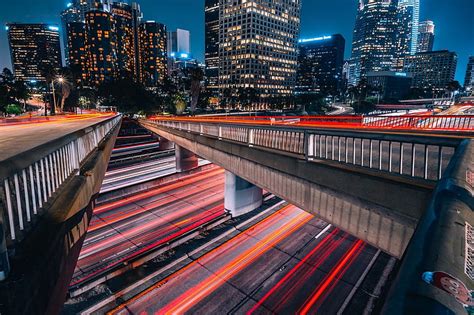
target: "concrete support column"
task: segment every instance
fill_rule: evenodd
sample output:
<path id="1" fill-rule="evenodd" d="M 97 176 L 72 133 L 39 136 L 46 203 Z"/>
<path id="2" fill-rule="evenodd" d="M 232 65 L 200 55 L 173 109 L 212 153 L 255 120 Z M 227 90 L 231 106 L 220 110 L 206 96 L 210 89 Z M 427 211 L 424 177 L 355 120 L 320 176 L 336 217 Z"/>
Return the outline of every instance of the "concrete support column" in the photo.
<path id="1" fill-rule="evenodd" d="M 196 155 L 192 152 L 184 148 L 177 145 L 175 145 L 176 166 L 177 172 L 182 172 L 190 170 L 195 168 L 198 167 L 198 159 Z"/>
<path id="2" fill-rule="evenodd" d="M 159 151 L 165 151 L 170 150 L 174 148 L 174 143 L 165 138 L 161 137 L 159 139 Z"/>
<path id="3" fill-rule="evenodd" d="M 228 171 L 225 171 L 225 209 L 230 212 L 233 217 L 237 217 L 256 209 L 262 204 L 262 189 Z"/>

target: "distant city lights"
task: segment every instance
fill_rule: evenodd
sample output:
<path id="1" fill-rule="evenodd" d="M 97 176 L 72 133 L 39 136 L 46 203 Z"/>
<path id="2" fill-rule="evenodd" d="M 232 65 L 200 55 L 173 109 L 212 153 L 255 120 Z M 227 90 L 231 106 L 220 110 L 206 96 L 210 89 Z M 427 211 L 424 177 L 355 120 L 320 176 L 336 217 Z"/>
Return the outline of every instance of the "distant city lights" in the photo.
<path id="1" fill-rule="evenodd" d="M 59 27 L 55 26 L 49 26 L 48 29 L 52 31 L 59 31 Z"/>

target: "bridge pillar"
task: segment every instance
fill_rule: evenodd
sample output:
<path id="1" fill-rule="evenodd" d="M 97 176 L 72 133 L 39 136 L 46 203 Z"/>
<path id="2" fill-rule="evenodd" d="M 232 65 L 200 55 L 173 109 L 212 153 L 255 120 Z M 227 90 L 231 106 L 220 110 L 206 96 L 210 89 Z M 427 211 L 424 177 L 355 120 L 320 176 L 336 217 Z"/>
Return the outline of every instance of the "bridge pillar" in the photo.
<path id="1" fill-rule="evenodd" d="M 225 209 L 230 212 L 233 217 L 237 217 L 256 209 L 262 204 L 262 189 L 228 171 L 225 171 Z"/>
<path id="2" fill-rule="evenodd" d="M 184 172 L 195 168 L 198 167 L 198 159 L 196 155 L 192 152 L 180 146 L 176 145 L 175 145 L 176 167 L 177 172 Z"/>
<path id="3" fill-rule="evenodd" d="M 170 150 L 174 148 L 174 143 L 165 138 L 161 137 L 159 139 L 159 151 L 165 151 Z"/>

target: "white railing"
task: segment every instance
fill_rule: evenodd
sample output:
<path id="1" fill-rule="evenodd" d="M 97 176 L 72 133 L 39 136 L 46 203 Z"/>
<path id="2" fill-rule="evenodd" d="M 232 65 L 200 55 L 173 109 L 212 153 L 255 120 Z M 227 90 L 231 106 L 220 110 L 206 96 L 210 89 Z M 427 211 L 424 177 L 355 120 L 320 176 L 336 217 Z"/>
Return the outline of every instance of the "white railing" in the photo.
<path id="1" fill-rule="evenodd" d="M 466 222 L 465 231 L 466 235 L 465 236 L 466 241 L 465 248 L 465 272 L 468 277 L 472 280 L 474 281 L 474 230 L 473 226 Z"/>
<path id="2" fill-rule="evenodd" d="M 44 206 L 53 196 L 65 181 L 77 174 L 81 166 L 90 154 L 97 148 L 100 143 L 121 121 L 121 116 L 117 117 L 91 127 L 89 131 L 34 162 L 25 168 L 19 170 L 1 181 L 0 198 L 3 204 L 0 215 L 4 212 L 5 223 L 6 227 L 5 236 L 7 240 L 18 241 L 27 230 L 32 227 L 34 221 L 44 210 Z"/>
<path id="3" fill-rule="evenodd" d="M 437 137 L 400 135 L 391 135 L 383 133 L 363 133 L 333 130 L 321 131 L 310 129 L 276 126 L 252 126 L 237 124 L 204 123 L 188 121 L 156 120 L 147 120 L 150 123 L 166 127 L 237 142 L 244 143 L 251 146 L 267 148 L 300 155 L 309 161 L 328 160 L 410 177 L 436 181 L 440 179 L 460 141 Z"/>

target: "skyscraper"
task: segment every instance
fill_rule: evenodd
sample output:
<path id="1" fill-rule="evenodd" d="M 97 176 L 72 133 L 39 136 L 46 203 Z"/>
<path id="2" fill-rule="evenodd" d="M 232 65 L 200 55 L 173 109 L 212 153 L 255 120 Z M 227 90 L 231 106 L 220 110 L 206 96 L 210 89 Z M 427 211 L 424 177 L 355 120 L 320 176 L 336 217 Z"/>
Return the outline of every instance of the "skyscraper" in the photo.
<path id="1" fill-rule="evenodd" d="M 85 23 L 81 22 L 71 22 L 66 24 L 67 34 L 67 45 L 69 52 L 67 61 L 68 65 L 72 68 L 74 72 L 79 72 L 78 83 L 84 82 L 87 78 L 86 77 L 86 72 L 87 66 L 86 62 L 85 39 Z"/>
<path id="2" fill-rule="evenodd" d="M 300 93 L 321 93 L 327 95 L 334 95 L 340 90 L 342 82 L 342 73 L 344 62 L 345 39 L 339 33 L 331 36 L 325 36 L 316 38 L 302 39 L 299 42 L 299 54 L 298 61 L 297 82 L 296 91 Z"/>
<path id="3" fill-rule="evenodd" d="M 359 0 L 359 5 L 353 34 L 352 55 L 351 59 L 354 64 L 354 73 L 355 77 L 350 79 L 351 82 L 357 82 L 361 77 L 365 77 L 369 72 L 390 70 L 397 50 L 396 39 L 398 16 L 398 9 L 396 0 Z"/>
<path id="4" fill-rule="evenodd" d="M 112 3 L 110 11 L 114 18 L 115 24 L 115 29 L 117 41 L 117 60 L 118 74 L 122 77 L 129 77 L 133 78 L 135 73 L 135 43 L 133 25 L 133 17 L 132 6 L 125 3 L 117 2 Z"/>
<path id="5" fill-rule="evenodd" d="M 117 43 L 114 17 L 109 12 L 94 10 L 86 13 L 86 18 L 85 22 L 86 30 L 86 39 L 85 43 L 87 72 L 87 77 L 89 84 L 97 86 L 106 81 L 112 80 L 117 75 Z"/>
<path id="6" fill-rule="evenodd" d="M 417 52 L 429 52 L 433 50 L 435 35 L 435 25 L 432 21 L 428 20 L 426 21 L 420 22 L 419 27 L 419 31 L 417 48 Z"/>
<path id="7" fill-rule="evenodd" d="M 300 27 L 301 0 L 282 0 L 278 1 L 258 0 L 243 1 L 227 0 L 221 0 L 219 11 L 220 20 L 219 25 L 220 30 L 219 53 L 219 89 L 220 95 L 228 99 L 230 94 L 235 97 L 240 89 L 254 89 L 260 101 L 252 101 L 254 107 L 265 107 L 269 102 L 270 97 L 292 95 L 296 81 L 297 57 L 297 49 Z"/>
<path id="8" fill-rule="evenodd" d="M 185 54 L 190 55 L 191 51 L 190 50 L 190 31 L 182 29 L 177 29 L 176 31 L 172 31 L 168 33 L 167 42 L 167 51 L 169 56 L 172 56 L 176 54 Z"/>
<path id="9" fill-rule="evenodd" d="M 413 55 L 406 56 L 404 59 L 404 71 L 413 77 L 413 86 L 429 91 L 440 92 L 444 92 L 449 82 L 454 81 L 457 63 L 457 57 L 456 53 L 445 50 L 440 51 L 436 51 L 420 53 Z"/>
<path id="10" fill-rule="evenodd" d="M 219 58 L 219 0 L 206 0 L 205 5 L 205 65 L 206 85 L 206 89 L 211 92 L 214 96 L 218 96 L 218 80 Z"/>
<path id="11" fill-rule="evenodd" d="M 469 92 L 473 93 L 474 91 L 474 56 L 470 56 L 469 59 L 466 71 L 464 83 L 464 87 L 467 92 Z"/>
<path id="12" fill-rule="evenodd" d="M 28 81 L 32 83 L 39 81 L 46 81 L 45 75 L 45 71 L 54 70 L 58 70 L 62 65 L 62 60 L 60 46 L 59 27 L 45 24 L 30 24 L 8 23 L 7 27 L 13 73 L 16 80 Z"/>
<path id="13" fill-rule="evenodd" d="M 397 16 L 398 24 L 398 28 L 396 32 L 397 50 L 397 56 L 404 56 L 410 54 L 415 54 L 417 50 L 419 26 L 420 0 L 398 0 L 398 11 Z"/>
<path id="14" fill-rule="evenodd" d="M 167 74 L 167 33 L 165 25 L 152 21 L 148 21 L 141 24 L 139 28 L 140 62 L 140 70 L 141 76 L 140 80 L 146 87 L 156 87 L 158 83 L 162 81 Z"/>
<path id="15" fill-rule="evenodd" d="M 134 2 L 132 4 L 132 27 L 134 35 L 134 42 L 135 52 L 134 50 L 135 58 L 135 62 L 134 77 L 140 80 L 141 75 L 140 74 L 140 55 L 139 48 L 140 50 L 139 43 L 139 27 L 141 23 L 143 16 L 143 12 L 142 14 L 140 6 L 138 3 Z"/>

